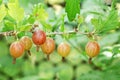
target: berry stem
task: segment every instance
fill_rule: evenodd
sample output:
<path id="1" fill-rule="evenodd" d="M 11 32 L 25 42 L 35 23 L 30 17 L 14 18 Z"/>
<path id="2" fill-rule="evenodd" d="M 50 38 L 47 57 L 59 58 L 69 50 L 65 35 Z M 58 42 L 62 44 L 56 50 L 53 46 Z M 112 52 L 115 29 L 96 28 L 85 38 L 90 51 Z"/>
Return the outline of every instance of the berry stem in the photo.
<path id="1" fill-rule="evenodd" d="M 65 62 L 65 57 L 62 57 L 62 62 Z"/>
<path id="2" fill-rule="evenodd" d="M 39 45 L 36 46 L 36 51 L 39 52 Z"/>
<path id="3" fill-rule="evenodd" d="M 30 57 L 31 55 L 31 53 L 29 49 L 27 52 Z"/>
<path id="4" fill-rule="evenodd" d="M 13 58 L 13 62 L 11 63 L 15 64 L 16 62 L 16 58 Z"/>
<path id="5" fill-rule="evenodd" d="M 92 58 L 89 58 L 89 62 L 88 60 L 89 64 L 92 64 Z"/>
<path id="6" fill-rule="evenodd" d="M 47 59 L 50 60 L 50 56 L 48 55 L 47 54 Z"/>

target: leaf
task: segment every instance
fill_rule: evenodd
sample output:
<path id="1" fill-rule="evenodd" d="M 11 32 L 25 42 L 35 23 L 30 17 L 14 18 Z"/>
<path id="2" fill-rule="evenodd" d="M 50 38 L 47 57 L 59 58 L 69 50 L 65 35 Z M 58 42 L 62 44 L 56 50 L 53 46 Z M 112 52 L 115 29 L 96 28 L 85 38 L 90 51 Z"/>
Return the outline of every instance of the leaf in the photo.
<path id="1" fill-rule="evenodd" d="M 114 54 L 118 54 L 120 52 L 119 48 L 120 50 L 120 46 L 114 46 L 112 51 Z"/>
<path id="2" fill-rule="evenodd" d="M 110 12 L 110 13 L 107 18 L 104 22 L 101 32 L 104 32 L 116 29 L 118 27 L 118 23 L 119 24 L 117 11 L 113 10 L 111 11 Z"/>
<path id="3" fill-rule="evenodd" d="M 99 20 L 95 18 L 93 18 L 92 20 L 91 18 L 91 22 L 96 28 L 98 26 L 99 22 Z"/>
<path id="4" fill-rule="evenodd" d="M 4 19 L 5 20 L 6 20 L 14 24 L 16 24 L 16 20 L 11 17 L 11 16 L 7 14 Z"/>
<path id="5" fill-rule="evenodd" d="M 0 0 L 0 6 L 2 4 L 2 0 Z"/>
<path id="6" fill-rule="evenodd" d="M 65 28 L 64 27 L 64 19 L 65 15 L 62 15 L 61 17 L 62 23 L 61 21 L 60 31 L 63 32 L 64 32 Z"/>
<path id="7" fill-rule="evenodd" d="M 18 78 L 15 80 L 40 80 L 38 75 L 28 75 L 30 76 L 20 77 L 22 78 Z"/>
<path id="8" fill-rule="evenodd" d="M 26 32 L 22 31 L 21 32 L 20 31 L 18 35 L 17 33 L 18 38 L 20 38 L 26 34 L 24 33 Z"/>
<path id="9" fill-rule="evenodd" d="M 100 33 L 105 33 L 111 30 L 113 30 L 117 28 L 118 28 L 119 21 L 118 18 L 118 14 L 116 10 L 111 10 L 109 14 L 105 19 L 106 20 L 101 19 L 101 22 L 97 24 L 100 25 L 100 26 L 96 29 L 100 31 Z M 99 19 L 99 21 L 100 21 L 100 20 Z"/>
<path id="10" fill-rule="evenodd" d="M 22 65 L 23 60 L 21 59 L 17 60 L 17 61 L 16 65 L 13 65 L 12 63 L 12 59 L 8 56 L 2 56 L 1 58 L 0 56 L 1 61 L 0 62 L 2 67 L 2 71 L 7 75 L 11 76 L 11 77 L 15 76 L 20 72 Z M 5 63 L 8 61 L 9 61 L 9 63 Z"/>
<path id="11" fill-rule="evenodd" d="M 100 17 L 96 19 L 96 18 L 91 19 L 91 23 L 93 24 L 95 28 L 98 33 L 105 33 L 111 30 L 113 30 L 117 28 L 118 28 L 119 20 L 118 19 L 118 15 L 116 10 L 112 10 L 108 13 L 110 14 L 106 17 L 104 16 L 100 16 Z M 104 18 L 104 19 L 103 20 L 103 18 Z"/>
<path id="12" fill-rule="evenodd" d="M 102 73 L 98 71 L 92 71 L 90 72 L 82 75 L 77 79 L 80 80 L 102 80 Z"/>
<path id="13" fill-rule="evenodd" d="M 61 32 L 64 32 L 64 24 L 61 24 L 59 28 Z"/>
<path id="14" fill-rule="evenodd" d="M 32 26 L 30 25 L 23 25 L 25 26 L 20 26 L 18 30 L 23 31 L 30 31 L 30 30 Z"/>
<path id="15" fill-rule="evenodd" d="M 35 21 L 35 19 L 31 14 L 28 19 L 27 18 L 28 23 L 33 24 Z"/>
<path id="16" fill-rule="evenodd" d="M 46 21 L 48 18 L 48 13 L 44 10 L 46 9 L 41 8 L 38 10 L 39 16 L 38 14 L 38 19 L 41 20 Z"/>
<path id="17" fill-rule="evenodd" d="M 26 76 L 30 76 L 28 75 L 35 74 L 37 72 L 33 65 L 28 61 L 25 61 L 23 65 L 23 74 Z"/>
<path id="18" fill-rule="evenodd" d="M 98 18 L 100 19 L 93 18 L 92 20 L 91 18 L 91 23 L 94 25 L 95 29 L 99 32 L 100 31 L 102 26 L 103 26 L 103 21 L 101 17 Z"/>
<path id="19" fill-rule="evenodd" d="M 80 25 L 81 24 L 85 21 L 84 20 L 83 16 L 80 16 L 79 14 L 77 21 Z"/>
<path id="20" fill-rule="evenodd" d="M 8 11 L 9 15 L 13 18 L 18 22 L 22 20 L 23 20 L 24 16 L 24 9 L 19 6 L 18 2 L 14 2 L 16 3 L 9 3 L 8 6 L 9 10 Z"/>
<path id="21" fill-rule="evenodd" d="M 39 74 L 39 78 L 42 80 L 52 80 L 54 76 L 54 69 L 52 64 L 48 62 L 42 62 L 38 68 Z"/>
<path id="22" fill-rule="evenodd" d="M 73 75 L 73 71 L 72 67 L 68 64 L 60 64 L 58 68 L 58 72 L 57 70 L 59 78 L 61 80 L 72 80 Z"/>
<path id="23" fill-rule="evenodd" d="M 2 4 L 0 7 L 0 23 L 6 15 L 7 13 L 7 11 L 4 5 Z"/>
<path id="24" fill-rule="evenodd" d="M 52 26 L 48 23 L 44 21 L 41 21 L 41 23 L 46 30 L 51 31 L 52 30 Z"/>
<path id="25" fill-rule="evenodd" d="M 33 14 L 37 20 L 42 21 L 46 21 L 48 18 L 48 14 L 45 10 L 42 4 L 39 5 L 38 4 L 35 8 L 34 6 Z"/>
<path id="26" fill-rule="evenodd" d="M 80 11 L 80 0 L 66 0 L 66 3 L 65 10 L 67 13 L 68 18 L 70 21 L 74 20 L 74 17 L 75 19 L 77 12 L 79 15 Z"/>
<path id="27" fill-rule="evenodd" d="M 4 26 L 2 30 L 3 31 L 9 31 L 14 30 L 14 26 L 15 26 L 12 22 L 5 20 L 4 22 Z"/>
<path id="28" fill-rule="evenodd" d="M 101 46 L 110 45 L 111 45 L 117 42 L 118 40 L 119 42 L 119 35 L 120 33 L 119 32 L 115 32 L 117 33 L 107 34 L 107 36 L 103 37 L 99 42 Z"/>

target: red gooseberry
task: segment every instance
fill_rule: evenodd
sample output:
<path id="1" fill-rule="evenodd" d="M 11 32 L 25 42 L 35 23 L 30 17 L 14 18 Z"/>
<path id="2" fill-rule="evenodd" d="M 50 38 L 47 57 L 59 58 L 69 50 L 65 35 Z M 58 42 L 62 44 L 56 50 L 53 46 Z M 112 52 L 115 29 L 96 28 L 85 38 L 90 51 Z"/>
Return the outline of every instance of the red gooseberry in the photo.
<path id="1" fill-rule="evenodd" d="M 44 31 L 40 30 L 36 30 L 33 34 L 32 36 L 32 40 L 33 42 L 37 47 L 37 51 L 39 51 L 39 46 L 43 44 L 46 40 L 46 35 Z"/>
<path id="2" fill-rule="evenodd" d="M 17 42 L 13 42 L 10 46 L 10 54 L 13 58 L 13 64 L 17 63 L 16 62 L 16 58 L 17 58 L 23 55 L 24 51 L 24 47 L 23 43 L 19 42 L 21 41 L 15 41 Z"/>

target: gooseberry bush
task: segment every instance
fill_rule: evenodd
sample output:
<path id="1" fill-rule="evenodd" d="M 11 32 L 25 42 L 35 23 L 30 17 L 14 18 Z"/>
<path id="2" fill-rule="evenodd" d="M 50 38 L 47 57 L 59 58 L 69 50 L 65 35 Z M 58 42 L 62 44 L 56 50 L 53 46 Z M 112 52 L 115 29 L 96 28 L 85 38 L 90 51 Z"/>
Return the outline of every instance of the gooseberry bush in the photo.
<path id="1" fill-rule="evenodd" d="M 29 0 L 1 0 L 0 3 L 0 51 L 4 51 L 0 53 L 0 71 L 2 75 L 6 74 L 4 78 L 0 77 L 1 80 L 8 79 L 13 79 L 21 80 L 23 76 L 31 75 L 27 78 L 23 78 L 23 80 L 43 80 L 41 79 L 52 80 L 119 80 L 120 78 L 119 68 L 120 64 L 119 60 L 120 56 L 119 57 L 120 49 L 120 5 L 119 0 L 64 0 Z M 22 67 L 23 71 L 17 70 L 18 67 Z M 4 49 L 3 45 L 8 46 L 6 47 L 10 49 Z M 8 63 L 8 67 L 6 67 L 5 63 Z M 11 69 L 13 68 L 17 69 L 14 71 Z M 8 50 L 7 54 L 2 54 L 6 52 Z M 21 74 L 19 77 L 15 75 Z M 38 76 L 32 76 L 36 74 Z M 43 76 L 46 74 L 47 77 Z M 28 6 L 33 5 L 30 7 Z"/>

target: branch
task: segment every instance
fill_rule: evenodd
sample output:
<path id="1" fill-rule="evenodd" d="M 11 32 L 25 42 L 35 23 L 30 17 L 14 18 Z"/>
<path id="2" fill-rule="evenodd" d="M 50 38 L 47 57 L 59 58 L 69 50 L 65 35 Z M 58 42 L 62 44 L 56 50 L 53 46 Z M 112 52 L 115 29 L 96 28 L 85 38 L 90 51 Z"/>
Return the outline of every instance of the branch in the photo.
<path id="1" fill-rule="evenodd" d="M 47 36 L 52 35 L 57 35 L 68 34 L 72 34 L 76 33 L 79 34 L 88 35 L 90 33 L 85 33 L 74 30 L 74 31 L 61 32 L 53 32 L 47 33 Z M 7 32 L 0 32 L 0 35 L 7 36 L 14 36 L 18 33 L 14 31 L 9 31 Z M 30 32 L 32 32 L 31 30 Z"/>
<path id="2" fill-rule="evenodd" d="M 15 36 L 17 32 L 13 31 L 9 31 L 7 32 L 0 32 L 0 35 L 7 36 Z"/>
<path id="3" fill-rule="evenodd" d="M 55 32 L 47 33 L 48 37 L 50 35 L 57 35 L 68 34 L 72 34 L 76 33 L 86 35 L 90 34 L 89 33 L 85 33 L 77 31 L 70 31 L 66 32 Z"/>

